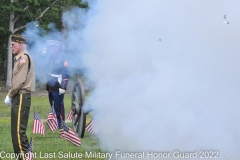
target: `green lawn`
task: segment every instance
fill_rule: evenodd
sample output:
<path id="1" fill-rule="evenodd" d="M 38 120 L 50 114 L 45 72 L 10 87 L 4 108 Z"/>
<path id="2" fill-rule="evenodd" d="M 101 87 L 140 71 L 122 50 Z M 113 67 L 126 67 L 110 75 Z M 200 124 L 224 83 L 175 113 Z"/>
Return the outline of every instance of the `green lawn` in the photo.
<path id="1" fill-rule="evenodd" d="M 34 107 L 41 119 L 46 120 L 49 112 L 50 108 L 48 101 L 47 95 L 43 95 L 39 96 L 33 95 L 32 98 L 32 103 L 30 113 L 29 123 L 27 132 L 28 138 L 33 137 L 33 152 L 36 156 L 33 160 L 47 159 L 45 160 L 52 159 L 64 159 L 68 160 L 73 159 L 82 159 L 93 160 L 98 158 L 90 157 L 86 157 L 86 153 L 93 152 L 97 152 L 95 153 L 101 152 L 98 142 L 97 138 L 86 131 L 84 138 L 81 138 L 82 143 L 78 148 L 69 142 L 59 137 L 59 130 L 52 132 L 50 131 L 45 121 L 44 123 L 46 128 L 45 132 L 45 136 L 38 134 L 32 134 L 33 115 Z M 6 106 L 4 102 L 6 94 L 0 92 L 0 153 L 3 160 L 9 160 L 12 158 L 6 158 L 7 156 L 9 157 L 13 151 L 11 139 L 10 122 L 10 107 Z M 70 109 L 71 99 L 71 95 L 65 95 L 65 115 L 66 117 Z M 89 114 L 87 116 L 87 122 L 89 122 L 91 118 Z M 70 126 L 72 126 L 71 122 L 66 123 Z M 97 159 L 100 160 L 100 158 Z"/>

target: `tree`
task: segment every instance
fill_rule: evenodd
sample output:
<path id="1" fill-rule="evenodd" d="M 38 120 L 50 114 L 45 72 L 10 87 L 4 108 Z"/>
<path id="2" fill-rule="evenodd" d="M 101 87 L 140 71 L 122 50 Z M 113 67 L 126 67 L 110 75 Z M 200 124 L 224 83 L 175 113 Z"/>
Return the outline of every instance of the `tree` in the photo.
<path id="1" fill-rule="evenodd" d="M 82 8 L 86 8 L 89 6 L 85 3 L 82 3 L 81 0 L 30 0 L 22 1 L 14 0 L 10 0 L 10 2 L 6 0 L 1 0 L 3 1 L 1 5 L 2 13 L 0 14 L 9 14 L 9 22 L 8 29 L 6 29 L 6 22 L 3 24 L 5 24 L 5 28 L 0 28 L 0 32 L 1 36 L 5 34 L 5 44 L 7 44 L 8 51 L 7 56 L 7 67 L 6 86 L 11 86 L 12 64 L 12 55 L 10 47 L 11 43 L 11 34 L 22 33 L 26 27 L 29 22 L 38 21 L 40 22 L 41 27 L 47 30 L 47 25 L 50 21 L 56 24 L 56 28 L 60 29 L 62 28 L 61 17 L 62 13 L 73 6 L 77 6 Z M 1 33 L 1 29 L 2 30 L 6 31 L 3 33 Z M 6 42 L 6 38 L 8 38 L 7 43 Z M 1 17 L 5 17 L 7 16 L 3 16 Z"/>
<path id="2" fill-rule="evenodd" d="M 7 40 L 10 33 L 8 29 L 9 25 L 9 23 L 5 23 L 9 21 L 9 16 L 8 12 L 2 4 L 0 7 L 0 13 L 1 17 L 0 22 L 1 26 L 0 27 L 0 37 L 1 35 L 0 44 L 1 44 L 0 47 L 0 79 L 6 79 L 6 74 L 7 74 L 5 69 L 7 64 L 7 54 L 4 53 L 7 53 L 7 48 L 8 44 L 6 40 Z M 7 0 L 3 1 L 0 2 L 4 4 L 5 4 Z"/>

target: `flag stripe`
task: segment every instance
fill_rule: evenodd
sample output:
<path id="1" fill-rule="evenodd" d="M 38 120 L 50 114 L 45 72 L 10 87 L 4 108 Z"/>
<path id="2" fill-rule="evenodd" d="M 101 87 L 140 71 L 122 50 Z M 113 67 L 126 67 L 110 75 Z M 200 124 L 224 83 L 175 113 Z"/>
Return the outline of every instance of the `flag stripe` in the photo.
<path id="1" fill-rule="evenodd" d="M 33 133 L 38 133 L 44 135 L 45 135 L 45 127 L 43 123 L 38 115 L 36 111 L 34 111 L 34 120 L 33 129 Z"/>
<path id="2" fill-rule="evenodd" d="M 63 120 L 62 123 L 62 128 L 60 130 L 60 137 L 65 139 L 72 143 L 73 144 L 77 146 L 80 146 L 81 142 L 81 140 L 77 136 L 72 129 L 67 126 Z"/>
<path id="3" fill-rule="evenodd" d="M 95 121 L 92 119 L 88 124 L 85 129 L 89 132 L 89 133 L 94 134 L 96 135 L 98 132 L 100 128 L 99 129 L 99 124 Z"/>
<path id="4" fill-rule="evenodd" d="M 28 160 L 33 160 L 33 152 L 32 154 L 33 148 L 33 144 L 32 137 L 29 144 L 27 155 L 26 158 Z"/>
<path id="5" fill-rule="evenodd" d="M 47 124 L 50 129 L 52 132 L 58 129 L 57 118 L 56 119 L 56 114 L 53 107 L 52 107 L 48 116 L 47 120 Z"/>
<path id="6" fill-rule="evenodd" d="M 71 108 L 67 117 L 68 120 L 71 121 L 72 121 L 72 110 Z"/>

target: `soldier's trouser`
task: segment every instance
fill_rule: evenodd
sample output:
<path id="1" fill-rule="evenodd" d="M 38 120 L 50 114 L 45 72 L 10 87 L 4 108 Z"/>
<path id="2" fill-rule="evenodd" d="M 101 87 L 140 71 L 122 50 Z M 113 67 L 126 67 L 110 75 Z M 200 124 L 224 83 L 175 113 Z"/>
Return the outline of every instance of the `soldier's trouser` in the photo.
<path id="1" fill-rule="evenodd" d="M 25 157 L 23 156 L 20 157 L 21 153 L 23 154 L 27 153 L 29 144 L 28 139 L 26 133 L 27 126 L 28 124 L 29 114 L 31 102 L 31 93 L 26 93 L 22 94 L 18 94 L 14 97 L 12 101 L 11 114 L 11 131 L 13 148 L 16 155 L 20 160 L 25 160 Z"/>
<path id="2" fill-rule="evenodd" d="M 58 128 L 61 128 L 61 120 L 65 121 L 65 115 L 64 100 L 64 94 L 59 95 L 59 92 L 50 92 L 48 93 L 50 105 L 52 106 L 54 103 L 54 108 L 56 113 L 58 124 Z"/>

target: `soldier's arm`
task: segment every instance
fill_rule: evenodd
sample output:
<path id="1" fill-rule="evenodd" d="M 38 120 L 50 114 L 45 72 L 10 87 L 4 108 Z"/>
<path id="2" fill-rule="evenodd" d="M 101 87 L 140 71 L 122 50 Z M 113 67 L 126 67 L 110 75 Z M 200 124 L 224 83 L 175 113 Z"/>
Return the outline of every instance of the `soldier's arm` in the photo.
<path id="1" fill-rule="evenodd" d="M 24 83 L 26 80 L 28 71 L 28 67 L 29 61 L 27 56 L 25 55 L 24 55 L 17 61 L 19 61 L 16 67 L 17 67 L 16 70 L 13 71 L 12 84 L 11 88 L 8 94 L 9 97 L 12 98 L 15 96 L 22 87 Z"/>
<path id="2" fill-rule="evenodd" d="M 67 88 L 68 83 L 70 75 L 69 77 L 68 64 L 68 62 L 66 61 L 64 61 L 64 66 L 62 76 L 61 88 L 66 90 Z"/>

